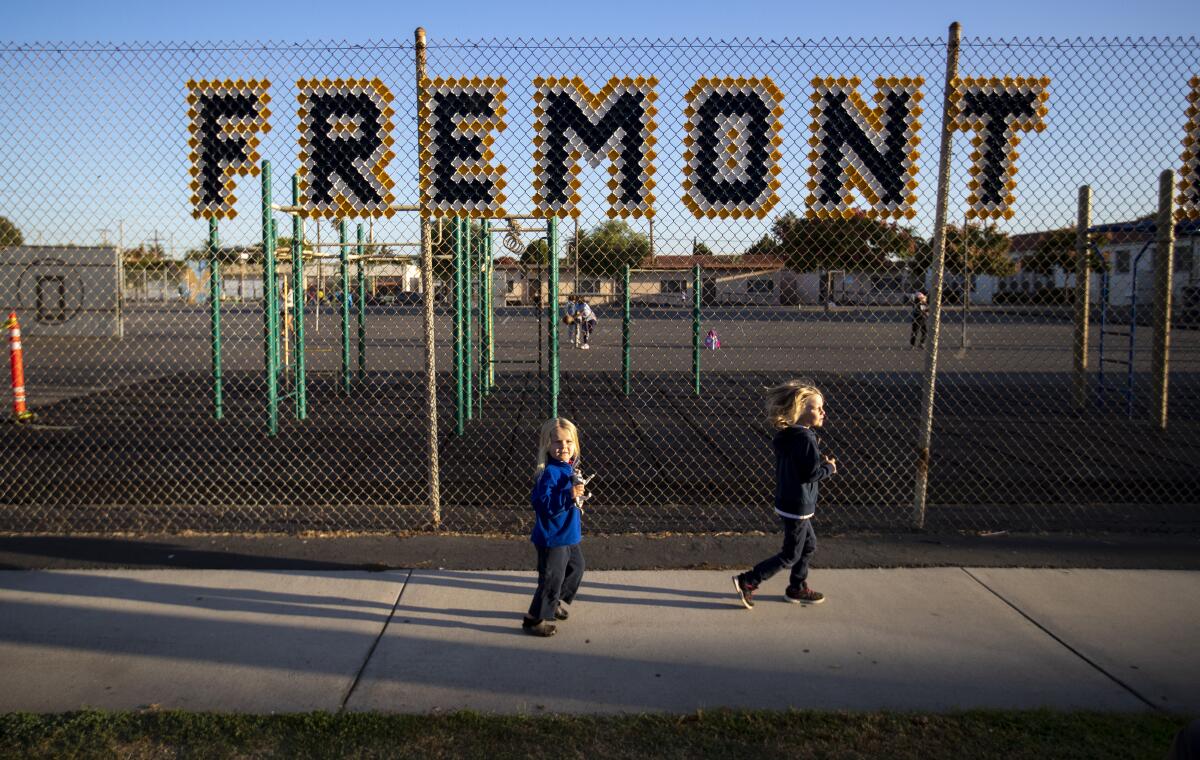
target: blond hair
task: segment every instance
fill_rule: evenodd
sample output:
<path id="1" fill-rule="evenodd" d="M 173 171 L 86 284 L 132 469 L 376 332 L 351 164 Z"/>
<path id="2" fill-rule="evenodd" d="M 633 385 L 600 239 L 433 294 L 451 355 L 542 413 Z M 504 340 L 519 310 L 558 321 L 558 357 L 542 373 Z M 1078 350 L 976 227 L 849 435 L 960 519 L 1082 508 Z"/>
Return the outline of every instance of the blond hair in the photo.
<path id="1" fill-rule="evenodd" d="M 795 424 L 810 399 L 816 397 L 823 397 L 823 393 L 808 381 L 796 379 L 788 381 L 765 390 L 767 423 L 774 429 L 782 429 Z"/>
<path id="2" fill-rule="evenodd" d="M 548 457 L 548 451 L 553 441 L 555 433 L 560 430 L 565 431 L 574 443 L 575 458 L 579 456 L 581 447 L 577 428 L 571 421 L 565 418 L 551 418 L 541 425 L 538 438 L 538 447 L 535 471 L 535 478 L 540 476 L 545 469 Z"/>

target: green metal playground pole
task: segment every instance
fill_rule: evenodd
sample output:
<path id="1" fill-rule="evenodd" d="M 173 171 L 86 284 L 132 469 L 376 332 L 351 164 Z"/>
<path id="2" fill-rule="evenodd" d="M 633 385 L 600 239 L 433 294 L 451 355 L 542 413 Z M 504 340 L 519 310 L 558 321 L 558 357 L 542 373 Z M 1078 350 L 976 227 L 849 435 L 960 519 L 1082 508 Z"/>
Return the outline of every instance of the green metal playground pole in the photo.
<path id="1" fill-rule="evenodd" d="M 481 414 L 482 412 L 482 399 L 489 393 L 490 385 L 489 378 L 491 365 L 489 353 L 489 346 L 491 341 L 490 310 L 490 272 L 489 268 L 490 254 L 490 237 L 489 222 L 485 219 L 481 223 L 481 234 L 480 251 L 481 269 L 479 293 L 479 331 L 480 341 L 479 354 L 480 370 L 479 385 Z"/>
<path id="2" fill-rule="evenodd" d="M 306 285 L 303 258 L 303 220 L 293 212 L 292 217 L 292 242 L 293 314 L 295 322 L 295 368 L 294 372 L 295 412 L 296 419 L 303 420 L 307 418 L 305 339 L 304 326 Z M 294 174 L 292 178 L 292 206 L 299 206 L 299 190 L 298 177 Z"/>
<path id="3" fill-rule="evenodd" d="M 271 228 L 271 242 L 270 247 L 272 255 L 273 264 L 270 275 L 271 291 L 271 301 L 273 310 L 274 344 L 274 365 L 279 385 L 285 385 L 285 369 L 282 365 L 282 342 L 280 338 L 281 312 L 279 297 L 277 262 L 275 258 L 278 247 L 278 237 L 277 224 L 272 211 Z"/>
<path id="4" fill-rule="evenodd" d="M 495 341 L 495 296 L 494 292 L 495 284 L 495 263 L 492 246 L 492 241 L 490 233 L 487 237 L 487 277 L 488 309 L 487 313 L 488 325 L 488 390 L 489 396 L 496 388 L 495 372 L 495 360 L 496 356 Z"/>
<path id="5" fill-rule="evenodd" d="M 489 396 L 496 388 L 495 370 L 496 363 L 495 328 L 495 261 L 493 252 L 491 235 L 487 237 L 488 303 L 488 354 L 489 358 L 488 371 L 488 388 Z"/>
<path id="6" fill-rule="evenodd" d="M 631 343 L 630 338 L 631 316 L 631 265 L 625 264 L 623 275 L 623 291 L 624 295 L 623 304 L 622 333 L 622 371 L 624 396 L 629 396 L 631 391 Z"/>
<path id="7" fill-rule="evenodd" d="M 702 286 L 701 279 L 701 268 L 698 264 L 693 267 L 693 295 L 692 328 L 693 348 L 692 355 L 694 387 L 695 394 L 699 396 L 701 385 L 700 372 L 701 350 L 701 290 Z"/>
<path id="8" fill-rule="evenodd" d="M 558 320 L 559 316 L 558 297 L 559 276 L 558 255 L 558 219 L 550 218 L 547 224 L 547 237 L 549 266 L 547 296 L 548 313 L 547 322 L 549 358 L 549 416 L 554 419 L 558 416 L 559 370 Z"/>
<path id="9" fill-rule="evenodd" d="M 350 311 L 349 302 L 352 297 L 349 284 L 348 258 L 349 254 L 348 231 L 347 222 L 343 219 L 339 224 L 339 272 L 341 287 L 341 368 L 342 389 L 344 394 L 349 395 L 351 391 L 350 352 Z"/>
<path id="10" fill-rule="evenodd" d="M 264 355 L 267 395 L 267 427 L 268 435 L 274 438 L 278 433 L 278 407 L 277 338 L 273 284 L 275 267 L 273 231 L 271 175 L 271 166 L 269 160 L 263 160 L 261 166 L 261 188 L 263 259 L 263 290 L 265 339 L 264 344 Z"/>
<path id="11" fill-rule="evenodd" d="M 360 381 L 365 378 L 366 366 L 365 296 L 366 296 L 364 265 L 363 258 L 364 254 L 365 230 L 361 221 L 357 227 L 357 244 L 356 281 L 358 297 L 356 314 L 357 320 L 357 344 L 358 376 Z"/>
<path id="12" fill-rule="evenodd" d="M 462 222 L 464 229 L 464 241 L 462 262 L 463 272 L 463 315 L 464 345 L 463 358 L 465 374 L 465 415 L 467 420 L 473 419 L 473 392 L 474 360 L 473 331 L 472 324 L 474 307 L 473 288 L 475 268 L 472 241 L 471 218 L 464 218 Z"/>
<path id="13" fill-rule="evenodd" d="M 454 312 L 453 334 L 454 338 L 454 367 L 456 390 L 456 431 L 459 436 L 465 433 L 464 402 L 462 300 L 462 267 L 463 227 L 461 219 L 455 217 L 453 225 L 454 240 L 453 253 L 453 290 Z"/>
<path id="14" fill-rule="evenodd" d="M 212 363 L 213 397 L 213 415 L 216 420 L 223 420 L 223 385 L 221 347 L 221 280 L 220 263 L 218 258 L 219 244 L 218 219 L 212 218 L 209 222 L 209 240 L 208 245 L 209 265 L 210 304 Z"/>

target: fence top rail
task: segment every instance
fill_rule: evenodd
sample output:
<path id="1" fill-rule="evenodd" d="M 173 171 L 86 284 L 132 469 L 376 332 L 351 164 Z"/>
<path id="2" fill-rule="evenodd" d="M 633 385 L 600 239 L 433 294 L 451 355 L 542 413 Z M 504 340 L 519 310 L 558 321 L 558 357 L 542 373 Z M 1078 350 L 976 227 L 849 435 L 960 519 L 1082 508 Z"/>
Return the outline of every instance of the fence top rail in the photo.
<path id="1" fill-rule="evenodd" d="M 276 204 L 272 203 L 270 208 L 289 214 L 298 214 L 302 212 L 311 210 L 298 206 L 292 205 Z M 408 212 L 417 212 L 423 208 L 417 205 L 392 205 L 387 207 L 388 210 Z M 340 220 L 344 222 L 349 220 Z"/>
<path id="2" fill-rule="evenodd" d="M 306 247 L 317 248 L 366 247 L 384 247 L 388 246 L 399 247 L 421 247 L 420 241 L 398 241 L 392 242 L 382 241 L 365 241 L 360 243 L 354 240 L 349 240 L 343 243 L 338 241 L 330 242 L 313 243 L 305 242 Z"/>

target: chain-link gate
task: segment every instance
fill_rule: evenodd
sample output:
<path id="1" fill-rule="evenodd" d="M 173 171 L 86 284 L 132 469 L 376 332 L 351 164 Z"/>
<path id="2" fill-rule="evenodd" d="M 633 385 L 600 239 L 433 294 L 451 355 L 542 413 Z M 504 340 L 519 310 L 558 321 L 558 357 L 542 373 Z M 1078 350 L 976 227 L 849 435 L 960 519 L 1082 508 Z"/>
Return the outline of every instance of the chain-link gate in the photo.
<path id="1" fill-rule="evenodd" d="M 1194 529 L 1200 512 L 1200 158 L 1198 40 L 944 40 L 492 40 L 411 42 L 8 46 L 0 52 L 0 308 L 19 319 L 30 418 L 0 428 L 0 531 L 525 530 L 538 424 L 556 412 L 580 426 L 583 470 L 596 474 L 586 521 L 592 531 L 739 531 L 771 528 L 772 463 L 761 391 L 789 377 L 808 377 L 824 390 L 829 417 L 821 445 L 839 460 L 839 474 L 824 485 L 820 516 L 827 529 Z"/>

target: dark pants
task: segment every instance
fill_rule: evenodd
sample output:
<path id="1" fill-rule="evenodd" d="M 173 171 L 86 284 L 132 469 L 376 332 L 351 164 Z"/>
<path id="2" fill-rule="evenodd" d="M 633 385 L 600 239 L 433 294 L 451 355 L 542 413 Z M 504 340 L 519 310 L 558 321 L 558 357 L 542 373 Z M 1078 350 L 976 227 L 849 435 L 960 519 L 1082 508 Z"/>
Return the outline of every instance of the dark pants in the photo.
<path id="1" fill-rule="evenodd" d="M 527 616 L 532 619 L 547 620 L 552 621 L 560 601 L 568 604 L 573 601 L 580 585 L 585 567 L 584 559 L 580 544 L 546 548 L 537 546 L 538 568 L 538 582 Z"/>
<path id="2" fill-rule="evenodd" d="M 808 575 L 810 558 L 817 548 L 816 538 L 811 519 L 794 519 L 781 517 L 784 534 L 783 547 L 779 554 L 761 562 L 742 577 L 749 586 L 758 586 L 784 568 L 791 568 L 789 587 L 803 589 Z"/>
<path id="3" fill-rule="evenodd" d="M 926 340 L 927 328 L 926 319 L 920 318 L 912 321 L 910 339 L 910 346 L 917 346 L 918 331 L 920 335 L 920 345 L 923 346 Z"/>
<path id="4" fill-rule="evenodd" d="M 596 324 L 596 320 L 590 319 L 581 322 L 580 326 L 582 343 L 587 344 L 590 342 L 590 338 L 594 329 Z"/>

